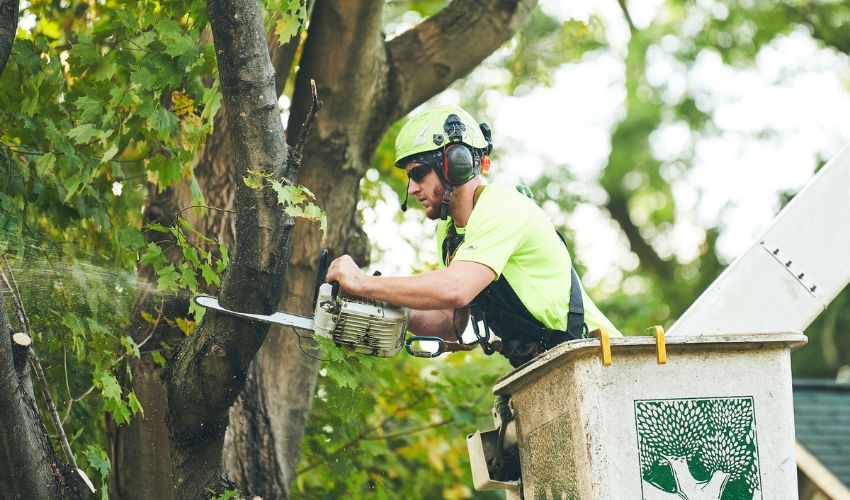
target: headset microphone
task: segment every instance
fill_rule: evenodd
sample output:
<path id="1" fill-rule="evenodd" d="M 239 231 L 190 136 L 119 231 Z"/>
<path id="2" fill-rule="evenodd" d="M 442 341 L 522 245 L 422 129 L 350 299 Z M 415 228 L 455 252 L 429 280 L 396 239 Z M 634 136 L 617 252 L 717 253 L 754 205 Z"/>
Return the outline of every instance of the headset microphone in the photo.
<path id="1" fill-rule="evenodd" d="M 410 179 L 408 179 L 408 183 L 407 186 L 405 199 L 401 207 L 402 212 L 406 212 L 407 208 L 408 208 L 407 203 L 409 196 L 409 189 Z"/>

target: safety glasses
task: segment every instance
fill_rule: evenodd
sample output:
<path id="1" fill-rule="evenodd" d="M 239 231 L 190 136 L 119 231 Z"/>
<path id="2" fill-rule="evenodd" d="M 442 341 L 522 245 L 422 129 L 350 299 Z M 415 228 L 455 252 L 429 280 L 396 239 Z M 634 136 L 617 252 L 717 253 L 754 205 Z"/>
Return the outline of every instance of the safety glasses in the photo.
<path id="1" fill-rule="evenodd" d="M 417 183 L 421 183 L 424 178 L 431 172 L 431 167 L 427 165 L 419 165 L 407 171 L 408 178 L 412 181 Z"/>

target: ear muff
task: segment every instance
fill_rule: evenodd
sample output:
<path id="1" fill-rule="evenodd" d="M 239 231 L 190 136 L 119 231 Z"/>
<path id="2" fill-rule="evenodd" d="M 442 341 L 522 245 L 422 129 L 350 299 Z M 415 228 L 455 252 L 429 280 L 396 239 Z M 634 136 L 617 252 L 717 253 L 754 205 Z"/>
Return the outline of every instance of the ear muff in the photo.
<path id="1" fill-rule="evenodd" d="M 472 152 L 465 145 L 459 144 L 453 144 L 446 147 L 443 156 L 443 163 L 442 167 L 444 179 L 449 183 L 455 185 L 460 185 L 465 183 L 475 176 L 475 163 Z"/>

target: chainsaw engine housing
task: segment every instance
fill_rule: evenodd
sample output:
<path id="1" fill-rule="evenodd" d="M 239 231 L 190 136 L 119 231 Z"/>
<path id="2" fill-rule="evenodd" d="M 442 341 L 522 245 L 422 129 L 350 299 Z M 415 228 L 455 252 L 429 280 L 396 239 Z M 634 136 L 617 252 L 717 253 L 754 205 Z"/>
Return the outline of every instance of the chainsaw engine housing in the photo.
<path id="1" fill-rule="evenodd" d="M 341 291 L 334 298 L 332 285 L 325 283 L 319 287 L 314 314 L 314 328 L 316 334 L 332 339 L 337 346 L 349 349 L 359 353 L 381 357 L 392 357 L 399 353 L 403 346 L 410 315 L 409 309 L 378 301 L 348 295 Z"/>

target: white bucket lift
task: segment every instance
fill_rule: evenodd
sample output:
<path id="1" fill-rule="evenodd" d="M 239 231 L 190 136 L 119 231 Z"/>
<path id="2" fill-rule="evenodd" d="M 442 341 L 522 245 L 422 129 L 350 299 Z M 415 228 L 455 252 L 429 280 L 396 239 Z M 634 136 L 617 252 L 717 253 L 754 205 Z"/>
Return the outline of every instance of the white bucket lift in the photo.
<path id="1" fill-rule="evenodd" d="M 789 351 L 807 342 L 802 332 L 850 281 L 850 145 L 824 167 L 782 211 L 753 247 L 729 266 L 672 327 L 666 340 L 659 328 L 655 336 L 607 339 L 607 335 L 564 343 L 498 381 L 493 392 L 504 399 L 495 431 L 473 433 L 468 440 L 476 490 L 507 488 L 509 497 L 560 499 L 687 499 L 728 498 L 788 499 L 797 497 L 795 446 Z"/>

